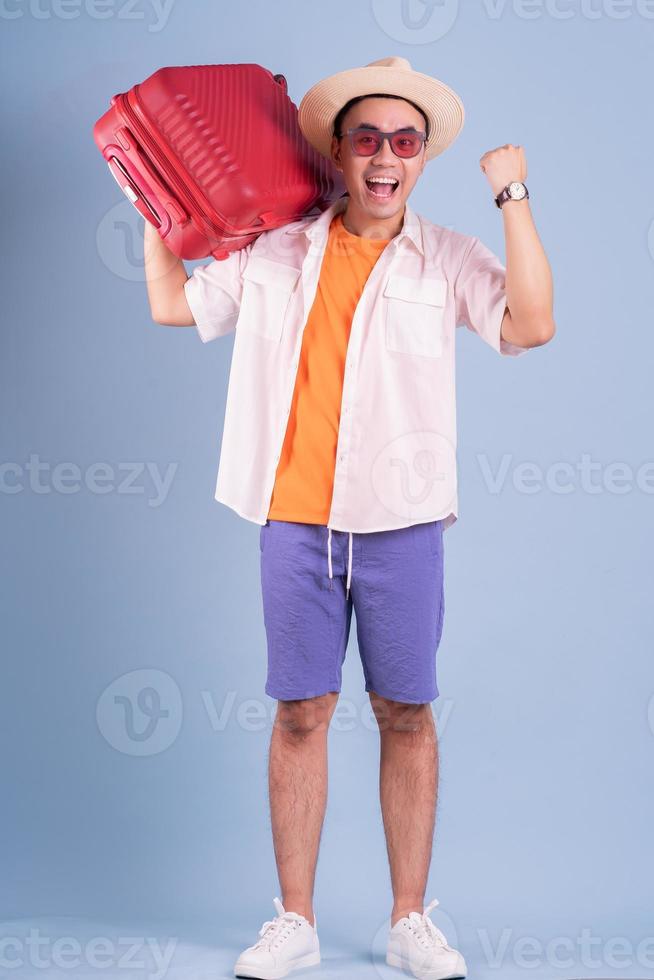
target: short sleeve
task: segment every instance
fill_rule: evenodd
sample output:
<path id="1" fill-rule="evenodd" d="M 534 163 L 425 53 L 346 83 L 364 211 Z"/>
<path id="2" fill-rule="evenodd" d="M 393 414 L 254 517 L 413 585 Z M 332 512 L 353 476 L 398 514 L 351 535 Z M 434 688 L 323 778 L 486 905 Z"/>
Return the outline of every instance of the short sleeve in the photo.
<path id="1" fill-rule="evenodd" d="M 225 259 L 214 259 L 207 264 L 196 266 L 184 285 L 185 295 L 200 337 L 204 343 L 225 335 L 235 329 L 239 313 L 243 284 L 243 272 L 254 242 L 244 248 L 233 252 Z"/>
<path id="2" fill-rule="evenodd" d="M 530 348 L 516 345 L 501 338 L 501 325 L 507 305 L 505 289 L 505 268 L 498 257 L 475 236 L 467 249 L 454 285 L 456 325 L 462 324 L 477 334 L 501 355 L 518 356 L 527 352 Z"/>

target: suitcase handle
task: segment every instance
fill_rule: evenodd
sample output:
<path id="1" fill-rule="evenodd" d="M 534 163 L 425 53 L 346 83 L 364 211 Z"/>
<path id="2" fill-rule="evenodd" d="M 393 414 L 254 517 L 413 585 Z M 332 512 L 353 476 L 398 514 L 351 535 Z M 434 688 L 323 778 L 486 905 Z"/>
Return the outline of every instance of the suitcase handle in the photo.
<path id="1" fill-rule="evenodd" d="M 162 225 L 160 216 L 140 190 L 117 157 L 112 155 L 107 160 L 109 170 L 127 197 L 143 217 L 158 228 Z"/>

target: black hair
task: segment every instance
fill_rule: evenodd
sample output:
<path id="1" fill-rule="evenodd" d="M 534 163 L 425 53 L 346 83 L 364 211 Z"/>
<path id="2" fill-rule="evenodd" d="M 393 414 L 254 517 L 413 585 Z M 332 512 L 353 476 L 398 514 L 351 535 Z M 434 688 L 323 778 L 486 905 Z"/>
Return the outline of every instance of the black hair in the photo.
<path id="1" fill-rule="evenodd" d="M 341 108 L 334 119 L 333 128 L 333 134 L 336 138 L 340 139 L 342 135 L 341 130 L 342 122 L 350 108 L 364 99 L 369 98 L 389 98 L 400 99 L 409 103 L 423 116 L 425 123 L 426 138 L 429 138 L 429 123 L 426 115 L 422 108 L 411 100 L 398 95 L 385 93 L 371 93 L 352 98 Z"/>

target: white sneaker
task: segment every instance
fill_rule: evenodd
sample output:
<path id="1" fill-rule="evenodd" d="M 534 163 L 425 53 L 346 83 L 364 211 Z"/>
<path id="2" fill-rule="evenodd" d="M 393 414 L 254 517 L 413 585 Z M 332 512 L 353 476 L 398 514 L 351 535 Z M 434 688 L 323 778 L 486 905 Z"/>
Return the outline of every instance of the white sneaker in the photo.
<path id="1" fill-rule="evenodd" d="M 439 903 L 435 898 L 424 910 L 422 914 L 415 911 L 410 912 L 408 916 L 398 920 L 391 929 L 389 935 L 386 959 L 387 964 L 409 971 L 412 975 L 420 980 L 447 980 L 466 977 L 466 964 L 461 954 L 448 945 L 444 935 L 429 918 L 429 913 Z"/>
<path id="2" fill-rule="evenodd" d="M 280 899 L 276 896 L 273 901 L 278 914 L 274 919 L 265 922 L 259 931 L 260 939 L 241 953 L 234 967 L 235 977 L 259 978 L 263 980 L 278 980 L 294 970 L 320 964 L 320 953 L 317 929 L 317 919 L 314 913 L 314 926 L 301 914 L 285 911 Z"/>

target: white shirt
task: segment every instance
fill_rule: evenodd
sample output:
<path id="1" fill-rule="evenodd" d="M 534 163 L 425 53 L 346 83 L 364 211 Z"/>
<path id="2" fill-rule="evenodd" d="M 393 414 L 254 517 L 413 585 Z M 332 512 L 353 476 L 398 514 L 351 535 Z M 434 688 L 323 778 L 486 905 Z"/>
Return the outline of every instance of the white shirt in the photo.
<path id="1" fill-rule="evenodd" d="M 366 283 L 354 314 L 346 356 L 332 500 L 327 527 L 340 531 L 369 532 L 392 529 L 443 518 L 445 529 L 458 519 L 456 448 L 455 327 L 464 324 L 503 355 L 517 356 L 529 350 L 501 340 L 500 329 L 506 305 L 504 265 L 478 238 L 452 231 L 419 217 L 407 204 L 402 229 L 383 250 Z M 215 498 L 249 521 L 265 525 L 291 406 L 304 328 L 315 295 L 332 217 L 347 206 L 347 197 L 343 197 L 317 217 L 308 217 L 266 232 L 242 250 L 195 268 L 185 285 L 186 297 L 203 343 L 235 331 Z"/>

